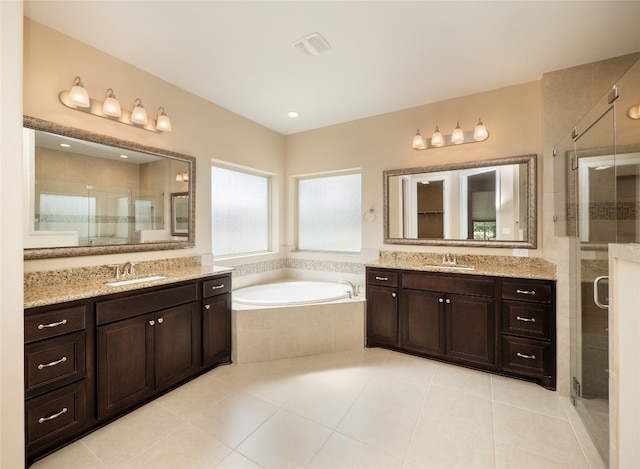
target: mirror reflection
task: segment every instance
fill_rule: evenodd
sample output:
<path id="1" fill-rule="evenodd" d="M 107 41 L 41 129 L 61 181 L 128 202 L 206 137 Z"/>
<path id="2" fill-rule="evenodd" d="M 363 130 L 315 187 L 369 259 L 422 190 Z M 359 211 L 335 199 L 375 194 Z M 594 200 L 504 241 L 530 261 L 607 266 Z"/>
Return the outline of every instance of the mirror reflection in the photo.
<path id="1" fill-rule="evenodd" d="M 129 146 L 124 142 L 105 138 L 105 143 L 98 143 L 95 135 L 69 129 L 70 135 L 45 131 L 37 127 L 42 121 L 32 120 L 33 126 L 24 128 L 25 158 L 28 174 L 28 193 L 25 221 L 25 258 L 46 257 L 175 248 L 177 243 L 190 243 L 193 239 L 189 230 L 192 207 L 189 203 L 193 159 L 184 155 L 170 155 L 158 153 L 162 150 L 146 151 L 147 147 Z M 173 193 L 183 194 L 179 231 L 171 223 Z M 57 131 L 62 127 L 54 126 Z"/>
<path id="2" fill-rule="evenodd" d="M 505 247 L 509 246 L 533 248 L 536 244 L 535 189 L 535 154 L 473 163 L 393 170 L 384 171 L 385 219 L 385 242 L 392 244 L 406 244 L 463 245 Z"/>

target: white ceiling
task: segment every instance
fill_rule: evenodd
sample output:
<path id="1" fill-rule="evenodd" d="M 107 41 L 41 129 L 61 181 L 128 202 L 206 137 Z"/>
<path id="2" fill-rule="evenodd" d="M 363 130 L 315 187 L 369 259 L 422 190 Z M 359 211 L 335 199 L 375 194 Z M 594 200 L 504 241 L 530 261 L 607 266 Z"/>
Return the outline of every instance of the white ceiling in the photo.
<path id="1" fill-rule="evenodd" d="M 542 73 L 640 51 L 640 1 L 201 1 L 26 1 L 24 15 L 80 40 L 227 109 L 285 135 L 538 79 Z M 330 43 L 331 50 L 317 57 L 304 57 L 295 50 L 292 42 L 317 31 Z M 302 114 L 295 120 L 286 116 L 291 109 Z"/>

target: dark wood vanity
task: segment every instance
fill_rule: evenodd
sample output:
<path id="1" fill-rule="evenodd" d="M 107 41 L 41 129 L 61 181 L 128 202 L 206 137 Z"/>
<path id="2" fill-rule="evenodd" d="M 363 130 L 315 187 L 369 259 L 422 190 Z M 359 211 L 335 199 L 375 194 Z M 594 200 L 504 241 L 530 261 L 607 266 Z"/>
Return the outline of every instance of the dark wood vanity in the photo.
<path id="1" fill-rule="evenodd" d="M 26 455 L 28 464 L 212 368 L 231 362 L 231 274 L 225 273 L 202 278 L 142 288 L 69 302 L 25 309 L 25 389 Z"/>
<path id="2" fill-rule="evenodd" d="M 377 346 L 536 382 L 546 388 L 554 390 L 556 385 L 555 281 L 549 280 L 450 273 L 367 267 L 366 272 L 367 304 L 367 323 L 366 344 L 370 347 Z"/>

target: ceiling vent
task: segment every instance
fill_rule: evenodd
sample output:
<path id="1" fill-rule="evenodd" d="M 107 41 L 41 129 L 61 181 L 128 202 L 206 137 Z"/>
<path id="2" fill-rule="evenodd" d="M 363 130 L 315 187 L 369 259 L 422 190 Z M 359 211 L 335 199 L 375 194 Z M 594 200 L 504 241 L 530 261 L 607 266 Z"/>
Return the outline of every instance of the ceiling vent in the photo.
<path id="1" fill-rule="evenodd" d="M 331 45 L 318 33 L 313 33 L 305 37 L 294 42 L 293 45 L 298 52 L 307 57 L 313 56 L 317 56 L 329 50 Z"/>

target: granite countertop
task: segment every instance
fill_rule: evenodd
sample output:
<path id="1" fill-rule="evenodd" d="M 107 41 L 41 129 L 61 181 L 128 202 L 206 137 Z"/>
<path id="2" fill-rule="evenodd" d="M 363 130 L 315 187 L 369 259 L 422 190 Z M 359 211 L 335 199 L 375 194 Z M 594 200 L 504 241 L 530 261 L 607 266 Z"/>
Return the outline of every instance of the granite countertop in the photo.
<path id="1" fill-rule="evenodd" d="M 551 280 L 556 280 L 556 269 L 555 265 L 541 258 L 532 258 L 504 256 L 457 255 L 457 266 L 472 266 L 473 270 L 454 268 L 442 265 L 442 255 L 433 256 L 415 255 L 404 253 L 402 255 L 382 253 L 379 262 L 366 265 L 372 267 L 429 272 L 453 273 L 463 275 L 474 275 Z"/>
<path id="2" fill-rule="evenodd" d="M 90 298 L 128 291 L 132 291 L 151 286 L 166 285 L 183 281 L 209 277 L 232 272 L 233 268 L 199 265 L 185 265 L 168 271 L 161 269 L 153 273 L 141 272 L 137 275 L 120 279 L 126 280 L 157 275 L 161 275 L 166 278 L 146 282 L 116 286 L 110 286 L 105 283 L 116 281 L 113 277 L 94 276 L 88 281 L 72 277 L 69 281 L 64 281 L 67 271 L 54 271 L 42 275 L 43 279 L 35 281 L 25 282 L 24 291 L 24 309 Z"/>

